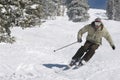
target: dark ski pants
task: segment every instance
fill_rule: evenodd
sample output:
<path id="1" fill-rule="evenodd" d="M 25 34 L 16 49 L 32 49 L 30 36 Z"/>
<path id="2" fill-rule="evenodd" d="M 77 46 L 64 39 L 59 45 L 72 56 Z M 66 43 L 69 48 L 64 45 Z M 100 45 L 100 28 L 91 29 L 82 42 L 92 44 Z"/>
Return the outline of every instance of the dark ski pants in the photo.
<path id="1" fill-rule="evenodd" d="M 97 44 L 93 43 L 89 41 L 86 41 L 84 45 L 85 46 L 81 46 L 76 53 L 72 58 L 73 59 L 78 60 L 82 58 L 82 60 L 85 60 L 87 62 L 91 59 L 95 52 L 95 50 L 100 46 Z M 86 53 L 85 54 L 85 52 L 86 52 Z"/>

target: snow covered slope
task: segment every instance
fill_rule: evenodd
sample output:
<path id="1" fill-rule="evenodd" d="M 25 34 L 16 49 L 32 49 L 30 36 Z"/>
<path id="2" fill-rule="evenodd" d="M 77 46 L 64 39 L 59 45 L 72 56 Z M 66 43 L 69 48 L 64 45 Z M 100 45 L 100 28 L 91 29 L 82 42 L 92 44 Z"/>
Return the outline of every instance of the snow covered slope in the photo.
<path id="1" fill-rule="evenodd" d="M 104 10 L 95 9 L 91 9 L 89 10 L 90 16 L 90 20 L 86 22 L 76 23 L 69 21 L 67 16 L 61 17 L 57 17 L 57 19 L 55 20 L 49 20 L 43 24 L 42 25 L 41 27 L 32 28 L 23 30 L 20 28 L 13 28 L 12 31 L 14 36 L 16 36 L 17 42 L 13 44 L 9 44 L 1 43 L 0 52 L 0 80 L 120 80 L 120 48 L 120 30 L 119 25 L 120 27 L 120 22 L 109 20 L 108 21 Z M 96 52 L 96 53 L 90 61 L 84 66 L 79 69 L 75 70 L 71 70 L 63 71 L 60 70 L 64 67 L 64 65 L 69 63 L 72 57 L 76 52 L 79 47 L 84 44 L 86 33 L 83 37 L 83 42 L 81 43 L 77 43 L 71 46 L 56 52 L 53 52 L 53 50 L 57 49 L 71 43 L 76 41 L 77 34 L 78 30 L 84 26 L 85 25 L 92 22 L 96 17 L 100 17 L 110 33 L 116 46 L 116 50 L 114 52 L 108 43 L 105 39 L 103 39 L 103 43 Z"/>

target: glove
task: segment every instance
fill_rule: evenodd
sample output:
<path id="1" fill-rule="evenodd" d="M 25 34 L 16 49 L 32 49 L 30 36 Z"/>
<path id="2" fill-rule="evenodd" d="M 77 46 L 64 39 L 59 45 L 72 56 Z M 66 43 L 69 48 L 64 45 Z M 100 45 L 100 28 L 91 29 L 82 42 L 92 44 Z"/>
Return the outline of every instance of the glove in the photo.
<path id="1" fill-rule="evenodd" d="M 115 46 L 113 44 L 112 49 L 115 50 Z"/>
<path id="2" fill-rule="evenodd" d="M 77 42 L 81 42 L 80 43 L 83 41 L 81 40 L 83 39 L 79 38 L 78 37 Z"/>

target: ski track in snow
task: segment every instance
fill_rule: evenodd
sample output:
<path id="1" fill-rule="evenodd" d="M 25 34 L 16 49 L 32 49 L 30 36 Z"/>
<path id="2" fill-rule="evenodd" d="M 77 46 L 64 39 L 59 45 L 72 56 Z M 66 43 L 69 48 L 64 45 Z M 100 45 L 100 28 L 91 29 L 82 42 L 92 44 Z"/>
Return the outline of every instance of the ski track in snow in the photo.
<path id="1" fill-rule="evenodd" d="M 17 38 L 17 42 L 12 45 L 8 44 L 1 43 L 0 54 L 0 80 L 120 80 L 120 63 L 119 59 L 120 53 L 119 55 L 120 50 L 119 49 L 120 45 L 118 44 L 120 41 L 120 34 L 119 36 L 120 31 L 119 26 L 120 26 L 120 22 L 117 21 L 107 20 L 107 18 L 104 10 L 96 9 L 90 9 L 89 12 L 90 13 L 90 17 L 89 21 L 78 23 L 74 23 L 70 21 L 68 21 L 68 17 L 67 16 L 61 17 L 57 17 L 56 20 L 48 20 L 40 27 L 33 28 L 31 29 L 27 29 L 23 30 L 19 28 L 13 28 L 13 33 Z M 83 45 L 85 38 L 83 38 L 83 43 L 79 44 L 75 44 L 65 49 L 63 49 L 54 53 L 53 50 L 54 50 L 76 40 L 76 36 L 79 29 L 85 25 L 92 22 L 96 17 L 98 17 L 102 18 L 103 22 L 110 32 L 113 38 L 116 45 L 116 50 L 112 52 L 111 46 L 110 48 L 108 44 L 104 39 L 103 41 L 103 45 L 96 52 L 95 56 L 84 66 L 78 69 L 74 70 L 70 69 L 70 70 L 63 71 L 62 69 L 68 64 L 72 57 L 80 46 Z"/>

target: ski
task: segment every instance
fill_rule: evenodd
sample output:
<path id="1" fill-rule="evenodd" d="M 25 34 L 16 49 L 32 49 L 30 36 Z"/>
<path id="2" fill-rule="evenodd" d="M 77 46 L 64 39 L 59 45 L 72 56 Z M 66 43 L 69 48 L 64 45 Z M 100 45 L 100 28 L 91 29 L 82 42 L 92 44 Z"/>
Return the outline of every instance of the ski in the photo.
<path id="1" fill-rule="evenodd" d="M 81 68 L 83 66 L 85 65 L 78 65 L 80 66 L 76 65 L 73 69 L 73 70 Z"/>
<path id="2" fill-rule="evenodd" d="M 72 66 L 68 65 L 66 66 L 68 67 L 63 68 L 63 71 L 69 70 L 73 70 L 78 69 L 84 65 L 80 63 L 79 65 L 79 62 L 76 63 L 76 64 Z"/>

